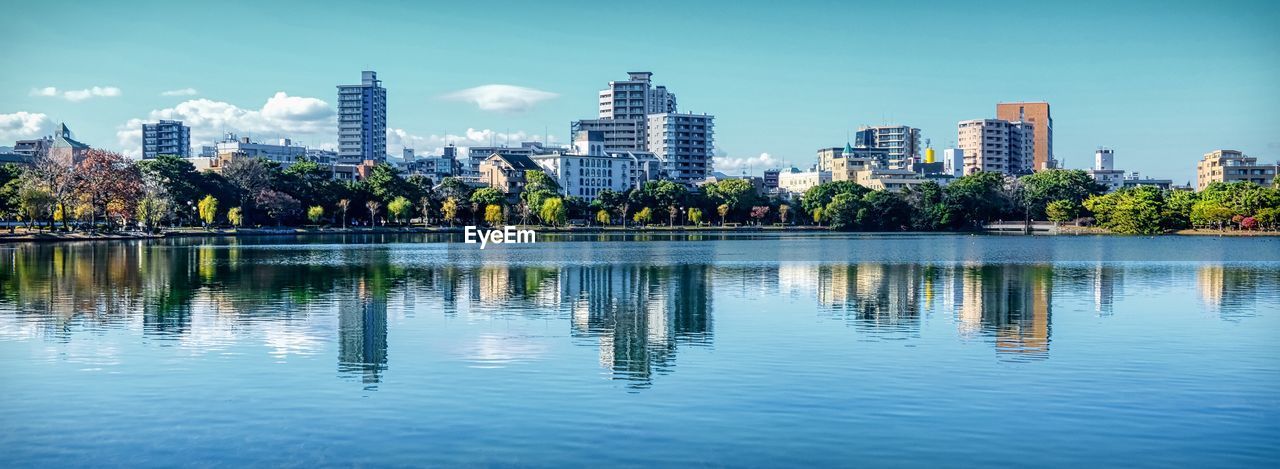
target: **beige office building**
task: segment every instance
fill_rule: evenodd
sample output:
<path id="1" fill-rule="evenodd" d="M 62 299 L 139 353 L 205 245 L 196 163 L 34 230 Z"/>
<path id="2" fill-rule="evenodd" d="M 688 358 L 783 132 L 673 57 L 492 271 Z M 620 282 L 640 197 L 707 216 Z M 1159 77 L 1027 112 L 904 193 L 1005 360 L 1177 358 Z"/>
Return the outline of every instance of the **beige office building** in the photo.
<path id="1" fill-rule="evenodd" d="M 1239 151 L 1233 150 L 1216 150 L 1204 155 L 1203 159 L 1197 163 L 1197 191 L 1204 190 L 1210 183 L 1244 181 L 1252 182 L 1264 187 L 1270 187 L 1274 185 L 1277 172 L 1280 171 L 1280 164 L 1259 164 L 1257 158 L 1248 156 Z"/>

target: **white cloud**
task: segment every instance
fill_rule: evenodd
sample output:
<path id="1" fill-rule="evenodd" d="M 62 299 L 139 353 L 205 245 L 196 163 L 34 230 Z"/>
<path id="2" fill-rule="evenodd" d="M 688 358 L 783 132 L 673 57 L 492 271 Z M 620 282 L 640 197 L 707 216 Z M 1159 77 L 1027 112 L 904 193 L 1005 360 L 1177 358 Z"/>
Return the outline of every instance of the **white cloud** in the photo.
<path id="1" fill-rule="evenodd" d="M 132 119 L 117 128 L 117 137 L 123 153 L 135 157 L 141 154 L 141 127 L 144 122 L 153 122 L 161 119 L 181 121 L 191 128 L 191 138 L 193 150 L 219 140 L 224 132 L 230 132 L 267 142 L 276 138 L 290 138 L 299 143 L 322 148 L 332 148 L 336 133 L 335 111 L 324 101 L 316 98 L 290 96 L 282 90 L 269 98 L 260 109 L 245 109 L 229 103 L 202 98 L 185 101 L 171 108 L 150 111 L 146 119 L 137 118 Z"/>
<path id="2" fill-rule="evenodd" d="M 9 114 L 0 114 L 0 142 L 8 144 L 14 140 L 36 138 L 51 133 L 52 123 L 45 114 L 20 111 Z"/>
<path id="3" fill-rule="evenodd" d="M 790 166 L 790 162 L 773 156 L 768 153 L 762 153 L 758 156 L 745 158 L 739 157 L 717 156 L 713 158 L 713 166 L 714 170 L 728 175 L 739 175 L 746 171 L 753 174 L 761 173 L 764 169 L 778 169 Z"/>
<path id="4" fill-rule="evenodd" d="M 466 89 L 443 95 L 442 99 L 457 101 L 470 102 L 476 104 L 479 109 L 486 111 L 509 112 L 522 112 L 530 109 L 540 102 L 557 97 L 558 94 L 526 87 L 500 84 L 489 84 Z"/>
<path id="5" fill-rule="evenodd" d="M 73 102 L 79 102 L 94 97 L 116 97 L 121 95 L 121 90 L 116 87 L 109 86 L 103 87 L 96 86 L 86 89 L 66 91 L 62 93 L 63 98 Z M 46 87 L 45 91 L 49 90 Z"/>
<path id="6" fill-rule="evenodd" d="M 182 89 L 178 89 L 165 91 L 160 94 L 162 96 L 166 96 L 170 97 L 175 96 L 190 96 L 195 95 L 199 92 L 193 88 L 184 88 Z"/>
<path id="7" fill-rule="evenodd" d="M 387 130 L 387 150 L 389 154 L 396 156 L 401 155 L 404 148 L 414 148 L 417 155 L 421 156 L 442 154 L 444 147 L 450 144 L 463 148 L 458 155 L 464 157 L 467 153 L 466 148 L 473 146 L 484 146 L 509 144 L 515 146 L 526 141 L 545 141 L 551 144 L 556 144 L 558 140 L 554 135 L 546 136 L 519 131 L 509 133 L 499 132 L 489 129 L 480 130 L 469 127 L 462 135 L 453 134 L 420 136 L 411 134 L 403 129 L 391 128 Z"/>
<path id="8" fill-rule="evenodd" d="M 35 88 L 32 89 L 29 94 L 33 96 L 53 97 L 58 95 L 57 87 L 51 87 Z"/>

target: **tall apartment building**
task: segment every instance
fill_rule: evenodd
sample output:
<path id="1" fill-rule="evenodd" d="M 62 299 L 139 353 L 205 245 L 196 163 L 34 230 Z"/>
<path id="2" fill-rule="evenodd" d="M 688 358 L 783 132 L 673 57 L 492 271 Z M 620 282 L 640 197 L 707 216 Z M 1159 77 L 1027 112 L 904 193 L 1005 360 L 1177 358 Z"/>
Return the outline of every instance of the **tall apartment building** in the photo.
<path id="1" fill-rule="evenodd" d="M 1248 156 L 1239 151 L 1233 150 L 1216 150 L 1204 155 L 1203 159 L 1197 163 L 1197 191 L 1203 190 L 1212 182 L 1225 182 L 1248 181 L 1264 187 L 1272 187 L 1276 182 L 1276 175 L 1280 170 L 1280 163 L 1268 164 L 1259 164 L 1257 158 Z"/>
<path id="2" fill-rule="evenodd" d="M 652 85 L 652 72 L 629 72 L 627 80 L 609 82 L 608 89 L 599 91 L 599 118 L 604 119 L 632 119 L 643 120 L 650 114 L 673 113 L 677 112 L 676 96 L 665 87 Z"/>
<path id="3" fill-rule="evenodd" d="M 668 178 L 674 181 L 691 185 L 706 178 L 712 169 L 714 117 L 709 115 L 669 113 L 652 114 L 647 117 L 647 149 L 659 159 Z"/>
<path id="4" fill-rule="evenodd" d="M 861 146 L 885 149 L 888 153 L 887 167 L 894 169 L 906 169 L 919 157 L 920 149 L 920 130 L 907 126 L 885 126 L 867 127 L 863 126 L 855 133 L 855 140 Z"/>
<path id="5" fill-rule="evenodd" d="M 386 161 L 386 92 L 374 71 L 363 71 L 361 85 L 338 85 L 338 150 L 340 163 L 355 164 L 365 160 Z"/>
<path id="6" fill-rule="evenodd" d="M 998 119 L 977 119 L 958 122 L 958 148 L 963 151 L 965 175 L 980 171 L 997 172 L 1014 175 L 1025 174 L 1032 172 L 1032 156 L 1034 149 L 1034 131 L 1031 124 L 1023 122 L 1014 122 Z"/>
<path id="7" fill-rule="evenodd" d="M 144 123 L 142 127 L 143 140 L 143 159 L 151 159 L 161 155 L 172 155 L 186 158 L 191 156 L 190 145 L 190 128 L 184 125 L 182 121 L 166 120 L 161 120 L 156 123 Z"/>
<path id="8" fill-rule="evenodd" d="M 600 119 L 585 119 L 572 122 L 570 131 L 572 135 L 577 135 L 581 132 L 600 132 L 607 152 L 644 151 L 646 145 L 645 134 L 647 122 L 643 119 L 620 119 L 602 118 Z"/>
<path id="9" fill-rule="evenodd" d="M 1014 102 L 1010 103 L 998 103 L 996 118 L 1011 122 L 1028 122 L 1034 128 L 1035 140 L 1031 166 L 1032 171 L 1038 171 L 1057 167 L 1057 161 L 1054 156 L 1053 147 L 1053 123 L 1050 112 L 1050 105 L 1046 102 Z"/>

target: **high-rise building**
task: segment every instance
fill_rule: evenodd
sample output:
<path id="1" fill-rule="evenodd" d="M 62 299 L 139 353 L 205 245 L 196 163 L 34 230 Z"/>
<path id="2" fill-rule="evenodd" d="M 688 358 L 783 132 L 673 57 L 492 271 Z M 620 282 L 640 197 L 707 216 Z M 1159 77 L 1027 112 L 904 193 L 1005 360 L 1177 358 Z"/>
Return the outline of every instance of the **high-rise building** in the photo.
<path id="1" fill-rule="evenodd" d="M 572 135 L 577 135 L 581 132 L 600 132 L 603 137 L 606 152 L 644 151 L 646 146 L 645 135 L 646 120 L 640 119 L 620 119 L 602 118 L 600 119 L 585 119 L 572 122 L 570 131 Z"/>
<path id="2" fill-rule="evenodd" d="M 190 128 L 184 125 L 182 121 L 166 120 L 161 120 L 156 123 L 144 123 L 142 128 L 143 140 L 143 159 L 150 159 L 161 155 L 172 155 L 186 158 L 191 156 L 190 147 Z"/>
<path id="3" fill-rule="evenodd" d="M 1009 121 L 998 119 L 977 119 L 958 122 L 958 148 L 963 150 L 964 164 L 964 174 L 970 174 L 980 171 L 998 172 L 1013 175 L 1027 174 L 1032 171 L 1032 158 L 1034 139 L 1034 130 L 1030 123 Z"/>
<path id="4" fill-rule="evenodd" d="M 1259 164 L 1257 158 L 1248 156 L 1239 151 L 1233 150 L 1216 150 L 1204 155 L 1203 159 L 1197 163 L 1197 191 L 1203 190 L 1212 182 L 1225 182 L 1248 181 L 1264 187 L 1271 187 L 1275 184 L 1277 172 L 1280 172 L 1280 163 L 1270 164 Z"/>
<path id="5" fill-rule="evenodd" d="M 365 160 L 381 162 L 386 160 L 386 92 L 374 71 L 363 71 L 361 85 L 338 85 L 338 150 L 340 162 L 346 164 L 355 164 Z"/>
<path id="6" fill-rule="evenodd" d="M 647 119 L 647 147 L 662 163 L 663 169 L 669 179 L 689 185 L 704 180 L 711 171 L 714 142 L 714 116 L 699 114 L 662 113 L 649 115 Z"/>
<path id="7" fill-rule="evenodd" d="M 665 86 L 653 86 L 651 80 L 652 72 L 629 72 L 627 80 L 609 82 L 608 88 L 599 92 L 599 118 L 604 119 L 629 119 L 644 120 L 648 114 L 677 113 L 676 95 L 667 90 Z"/>
<path id="8" fill-rule="evenodd" d="M 998 103 L 996 118 L 1011 122 L 1029 122 L 1034 128 L 1035 140 L 1031 168 L 1034 172 L 1057 167 L 1057 161 L 1054 156 L 1053 147 L 1053 123 L 1050 112 L 1050 105 L 1046 102 L 1015 102 L 1011 103 Z"/>
<path id="9" fill-rule="evenodd" d="M 890 126 L 862 127 L 855 133 L 855 141 L 858 145 L 873 148 L 881 148 L 888 151 L 887 167 L 894 169 L 904 169 L 909 167 L 920 154 L 920 130 L 916 128 L 901 126 Z"/>

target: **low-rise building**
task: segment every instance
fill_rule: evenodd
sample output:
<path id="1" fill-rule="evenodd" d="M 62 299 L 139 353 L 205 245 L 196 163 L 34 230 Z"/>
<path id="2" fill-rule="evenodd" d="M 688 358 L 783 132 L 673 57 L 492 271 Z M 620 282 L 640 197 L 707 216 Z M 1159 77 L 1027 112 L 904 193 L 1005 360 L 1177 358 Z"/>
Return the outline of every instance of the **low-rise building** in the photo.
<path id="1" fill-rule="evenodd" d="M 542 168 L 527 155 L 517 154 L 506 154 L 494 152 L 479 165 L 480 182 L 498 190 L 507 195 L 509 199 L 515 199 L 523 190 L 526 180 L 525 172 L 529 170 L 542 170 Z"/>
<path id="2" fill-rule="evenodd" d="M 1237 150 L 1216 150 L 1204 155 L 1203 159 L 1197 163 L 1197 191 L 1205 189 L 1212 182 L 1224 182 L 1247 181 L 1266 187 L 1274 186 L 1277 172 L 1280 171 L 1280 164 L 1271 164 L 1259 163 L 1255 157 L 1250 157 Z"/>
<path id="3" fill-rule="evenodd" d="M 844 147 L 832 147 L 822 148 L 817 151 L 817 156 L 818 162 L 817 169 L 820 171 L 835 171 L 836 160 L 847 157 L 860 158 L 874 161 L 882 167 L 890 167 L 889 149 L 863 146 L 856 146 L 847 142 Z"/>
<path id="4" fill-rule="evenodd" d="M 1114 169 L 1114 155 L 1113 150 L 1101 147 L 1095 151 L 1095 161 L 1094 166 L 1085 172 L 1098 183 L 1106 187 L 1108 192 L 1117 190 L 1124 186 L 1124 178 L 1125 170 Z"/>
<path id="5" fill-rule="evenodd" d="M 560 185 L 562 194 L 591 202 L 604 190 L 619 192 L 626 191 L 630 187 L 632 162 L 629 158 L 616 157 L 605 152 L 604 134 L 598 131 L 582 131 L 575 136 L 573 153 L 558 151 L 534 155 L 530 158 Z"/>
<path id="6" fill-rule="evenodd" d="M 792 167 L 779 173 L 778 180 L 778 185 L 779 191 L 784 191 L 796 196 L 802 195 L 811 188 L 821 184 L 827 183 L 832 181 L 832 172 L 828 171 L 812 170 L 803 172 L 796 168 Z"/>
<path id="7" fill-rule="evenodd" d="M 1134 172 L 1129 176 L 1124 178 L 1122 187 L 1129 188 L 1147 186 L 1155 187 L 1164 190 L 1170 190 L 1174 187 L 1171 179 L 1165 179 L 1145 178 L 1140 176 L 1138 172 Z"/>
<path id="8" fill-rule="evenodd" d="M 308 150 L 305 146 L 295 145 L 287 138 L 282 138 L 276 143 L 268 143 L 252 142 L 249 137 L 243 137 L 237 138 L 235 134 L 227 133 L 222 141 L 216 143 L 216 152 L 219 158 L 225 155 L 254 158 L 259 158 L 279 163 L 283 167 L 287 167 L 292 164 L 307 157 Z"/>
<path id="9" fill-rule="evenodd" d="M 81 162 L 90 148 L 90 146 L 74 139 L 72 133 L 65 124 L 60 124 L 52 138 L 52 142 L 47 152 L 49 157 L 70 165 L 75 166 Z"/>
<path id="10" fill-rule="evenodd" d="M 872 168 L 856 172 L 856 183 L 869 189 L 880 191 L 899 192 L 904 189 L 922 184 L 928 181 L 912 170 L 904 169 L 878 168 Z"/>

